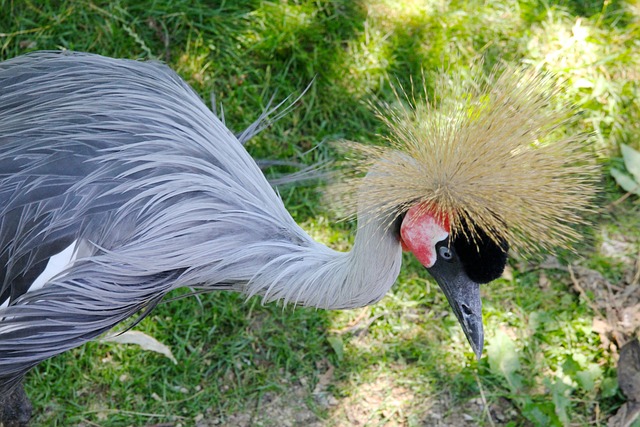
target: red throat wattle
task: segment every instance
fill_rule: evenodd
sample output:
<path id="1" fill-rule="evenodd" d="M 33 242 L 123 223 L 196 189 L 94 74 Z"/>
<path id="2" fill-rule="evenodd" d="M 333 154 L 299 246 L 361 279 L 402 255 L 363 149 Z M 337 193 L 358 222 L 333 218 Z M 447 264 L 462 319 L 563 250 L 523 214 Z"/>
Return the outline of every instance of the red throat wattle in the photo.
<path id="1" fill-rule="evenodd" d="M 412 252 L 424 267 L 429 268 L 433 266 L 436 261 L 437 256 L 436 251 L 436 244 L 449 236 L 450 230 L 450 225 L 447 217 L 443 220 L 430 209 L 422 205 L 418 204 L 408 210 L 402 222 L 400 232 L 400 240 L 403 250 Z"/>

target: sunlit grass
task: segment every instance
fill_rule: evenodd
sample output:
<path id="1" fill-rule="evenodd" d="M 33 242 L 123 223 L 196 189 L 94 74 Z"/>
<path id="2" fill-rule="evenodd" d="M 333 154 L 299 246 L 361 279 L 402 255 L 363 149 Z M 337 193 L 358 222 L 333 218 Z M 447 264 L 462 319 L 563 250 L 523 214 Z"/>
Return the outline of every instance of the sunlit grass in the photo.
<path id="1" fill-rule="evenodd" d="M 639 105 L 636 96 L 640 88 L 636 71 L 640 65 L 640 59 L 633 53 L 638 49 L 635 45 L 637 38 L 640 34 L 640 25 L 636 22 L 626 26 L 611 25 L 624 18 L 621 14 L 614 18 L 604 19 L 600 16 L 596 19 L 589 19 L 571 14 L 561 9 L 549 9 L 540 25 L 532 30 L 527 46 L 527 57 L 535 66 L 545 68 L 567 79 L 568 94 L 584 109 L 583 122 L 586 130 L 594 132 L 598 149 L 603 150 L 617 150 L 617 142 L 625 142 L 638 136 Z"/>

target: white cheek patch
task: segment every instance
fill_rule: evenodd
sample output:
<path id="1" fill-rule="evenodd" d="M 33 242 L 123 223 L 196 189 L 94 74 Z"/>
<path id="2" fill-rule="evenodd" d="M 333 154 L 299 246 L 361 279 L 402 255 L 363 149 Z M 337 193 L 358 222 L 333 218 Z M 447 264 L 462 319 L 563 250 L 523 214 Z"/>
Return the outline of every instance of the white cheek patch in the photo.
<path id="1" fill-rule="evenodd" d="M 407 213 L 401 225 L 401 237 L 404 244 L 426 268 L 432 267 L 435 263 L 437 259 L 436 246 L 437 243 L 446 239 L 449 235 L 441 223 L 424 208 L 419 206 L 413 206 Z"/>

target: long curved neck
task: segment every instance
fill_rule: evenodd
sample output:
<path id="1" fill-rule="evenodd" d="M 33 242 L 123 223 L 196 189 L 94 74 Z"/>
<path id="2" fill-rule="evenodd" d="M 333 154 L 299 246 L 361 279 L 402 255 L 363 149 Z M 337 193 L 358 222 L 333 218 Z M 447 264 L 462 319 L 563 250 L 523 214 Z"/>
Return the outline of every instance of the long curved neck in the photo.
<path id="1" fill-rule="evenodd" d="M 400 272 L 402 256 L 402 248 L 398 236 L 389 228 L 389 224 L 364 217 L 360 217 L 353 247 L 351 251 L 347 253 L 348 260 L 345 264 L 344 269 L 350 280 L 352 290 L 354 294 L 354 308 L 373 304 L 383 298 L 395 282 Z"/>
<path id="2" fill-rule="evenodd" d="M 277 256 L 253 278 L 244 291 L 250 295 L 263 295 L 266 301 L 278 300 L 326 309 L 344 309 L 360 307 L 375 303 L 386 294 L 395 281 L 400 271 L 402 251 L 401 246 L 396 235 L 379 221 L 367 218 L 360 218 L 353 248 L 348 252 L 338 252 L 311 240 L 311 245 L 302 247 L 298 246 L 290 253 Z"/>

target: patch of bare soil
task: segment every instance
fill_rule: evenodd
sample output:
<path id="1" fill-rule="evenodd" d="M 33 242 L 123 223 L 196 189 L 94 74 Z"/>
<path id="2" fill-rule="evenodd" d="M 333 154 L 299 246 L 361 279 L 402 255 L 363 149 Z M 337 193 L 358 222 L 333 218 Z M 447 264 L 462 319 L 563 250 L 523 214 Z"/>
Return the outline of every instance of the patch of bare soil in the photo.
<path id="1" fill-rule="evenodd" d="M 428 396 L 417 396 L 410 390 L 394 382 L 392 377 L 383 376 L 378 378 L 375 382 L 359 387 L 353 395 L 339 402 L 326 425 L 334 427 L 365 426 L 405 427 L 409 426 L 458 427 L 470 427 L 487 423 L 490 416 L 494 426 L 503 426 L 518 415 L 507 400 L 502 399 L 493 403 L 489 407 L 479 398 L 468 401 L 463 404 L 452 402 L 446 394 L 436 394 Z"/>
<path id="2" fill-rule="evenodd" d="M 293 385 L 290 389 L 283 393 L 268 392 L 263 395 L 245 410 L 240 412 L 222 417 L 209 414 L 200 417 L 196 421 L 196 427 L 217 427 L 221 426 L 246 427 L 322 427 L 324 424 L 308 406 L 307 401 L 309 393 L 306 386 L 300 385 Z"/>
<path id="3" fill-rule="evenodd" d="M 221 426 L 244 427 L 342 427 L 365 426 L 404 427 L 410 426 L 457 427 L 470 427 L 482 424 L 497 426 L 503 426 L 516 418 L 517 413 L 506 399 L 501 399 L 488 405 L 480 397 L 461 404 L 451 401 L 446 394 L 417 395 L 409 388 L 401 384 L 391 375 L 382 375 L 374 381 L 355 388 L 353 394 L 339 400 L 326 389 L 332 383 L 333 369 L 329 364 L 312 392 L 305 384 L 293 384 L 285 391 L 281 393 L 269 392 L 248 406 L 246 410 L 221 417 L 210 413 L 196 418 L 196 427 L 217 427 Z M 319 409 L 328 415 L 321 418 L 311 408 Z"/>
<path id="4" fill-rule="evenodd" d="M 376 381 L 361 386 L 354 390 L 353 394 L 338 402 L 327 425 L 339 427 L 372 425 L 399 426 L 405 425 L 406 417 L 418 407 L 422 406 L 427 409 L 426 402 L 418 401 L 410 390 L 393 382 L 393 378 L 386 376 L 381 376 Z"/>

